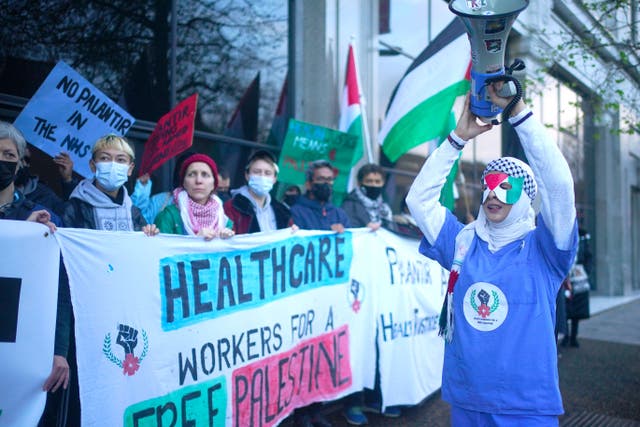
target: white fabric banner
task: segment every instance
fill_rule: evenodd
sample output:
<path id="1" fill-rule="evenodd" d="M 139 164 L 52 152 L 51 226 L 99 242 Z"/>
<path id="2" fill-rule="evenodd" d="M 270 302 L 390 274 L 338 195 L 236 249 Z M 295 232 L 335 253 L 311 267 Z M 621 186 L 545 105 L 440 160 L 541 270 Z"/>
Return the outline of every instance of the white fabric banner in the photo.
<path id="1" fill-rule="evenodd" d="M 363 299 L 359 284 L 373 282 L 376 273 L 366 256 L 376 239 L 373 234 L 358 230 L 341 234 L 299 231 L 293 237 L 290 230 L 239 236 L 233 239 L 205 242 L 201 238 L 163 235 L 150 238 L 139 233 L 62 229 L 57 232 L 69 278 L 76 323 L 76 338 L 83 426 L 146 425 L 172 425 L 172 419 L 185 426 L 192 419 L 198 425 L 275 425 L 297 407 L 316 401 L 330 400 L 373 385 L 375 370 L 374 346 L 375 330 L 371 325 L 373 304 Z"/>
<path id="2" fill-rule="evenodd" d="M 375 286 L 378 303 L 376 309 L 376 324 L 378 332 L 378 340 L 380 380 L 384 407 L 388 406 L 416 404 L 440 388 L 444 353 L 444 341 L 438 334 L 438 321 L 446 288 L 448 274 L 438 263 L 425 257 L 418 252 L 419 240 L 401 237 L 385 230 L 377 231 L 380 244 L 384 245 L 382 250 L 375 253 L 383 258 L 374 265 L 385 266 L 376 276 Z"/>
<path id="3" fill-rule="evenodd" d="M 54 234 L 62 251 L 69 278 L 74 314 L 83 426 L 213 425 L 218 426 L 276 425 L 296 408 L 317 401 L 330 401 L 364 388 L 373 388 L 377 362 L 385 406 L 418 403 L 440 387 L 443 345 L 437 334 L 437 317 L 442 300 L 442 269 L 417 253 L 418 241 L 399 237 L 385 230 L 352 229 L 342 234 L 323 232 L 281 230 L 206 242 L 197 237 L 162 235 L 151 238 L 139 233 L 62 229 Z M 22 279 L 17 339 L 15 343 L 1 343 L 3 388 L 0 397 L 0 425 L 34 425 L 43 408 L 45 395 L 40 389 L 51 368 L 57 287 L 58 250 L 53 238 L 43 239 L 43 225 L 0 221 L 4 245 L 15 249 L 3 255 L 0 277 Z M 38 316 L 23 321 L 22 314 L 37 311 Z M 23 335 L 22 329 L 37 321 L 33 331 Z M 38 338 L 23 344 L 21 336 Z M 376 362 L 376 331 L 379 356 Z"/>
<path id="4" fill-rule="evenodd" d="M 44 408 L 46 395 L 42 387 L 51 370 L 53 357 L 59 261 L 59 247 L 44 225 L 23 221 L 0 220 L 0 239 L 2 251 L 0 260 L 0 426 L 36 426 Z"/>

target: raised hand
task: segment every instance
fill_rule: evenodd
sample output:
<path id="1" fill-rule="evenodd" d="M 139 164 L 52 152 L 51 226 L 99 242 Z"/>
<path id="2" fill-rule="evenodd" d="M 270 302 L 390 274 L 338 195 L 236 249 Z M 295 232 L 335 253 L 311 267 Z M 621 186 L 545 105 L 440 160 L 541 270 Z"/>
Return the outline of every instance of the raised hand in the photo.
<path id="1" fill-rule="evenodd" d="M 465 101 L 461 116 L 454 131 L 456 135 L 466 141 L 468 141 L 485 132 L 492 128 L 492 124 L 480 124 L 478 118 L 470 109 L 470 93 L 468 93 L 465 99 Z"/>
<path id="2" fill-rule="evenodd" d="M 488 86 L 487 91 L 491 99 L 491 102 L 496 105 L 503 109 L 509 104 L 513 97 L 502 97 L 497 94 L 500 90 L 504 84 L 504 82 L 500 81 L 491 84 Z M 511 111 L 511 116 L 515 116 L 525 108 L 527 107 L 524 102 L 521 98 L 518 103 L 514 107 Z M 502 119 L 506 120 L 507 118 Z"/>
<path id="3" fill-rule="evenodd" d="M 62 152 L 52 158 L 58 167 L 59 172 L 64 182 L 69 182 L 72 180 L 73 168 L 73 162 L 71 158 L 67 152 Z"/>

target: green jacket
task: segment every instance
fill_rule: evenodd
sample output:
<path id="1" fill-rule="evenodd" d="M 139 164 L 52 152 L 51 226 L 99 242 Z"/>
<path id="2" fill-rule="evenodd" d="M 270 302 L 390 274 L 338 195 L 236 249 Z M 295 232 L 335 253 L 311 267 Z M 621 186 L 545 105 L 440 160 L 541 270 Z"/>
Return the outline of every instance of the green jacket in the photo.
<path id="1" fill-rule="evenodd" d="M 172 234 L 185 235 L 187 234 L 185 229 L 183 223 L 179 210 L 175 204 L 170 204 L 161 211 L 156 217 L 154 222 L 160 231 L 161 233 Z"/>

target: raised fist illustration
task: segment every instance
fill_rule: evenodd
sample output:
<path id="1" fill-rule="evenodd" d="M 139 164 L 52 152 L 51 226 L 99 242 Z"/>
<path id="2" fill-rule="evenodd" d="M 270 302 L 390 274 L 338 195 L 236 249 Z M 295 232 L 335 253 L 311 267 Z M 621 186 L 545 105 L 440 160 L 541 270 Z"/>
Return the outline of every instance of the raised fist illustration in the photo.
<path id="1" fill-rule="evenodd" d="M 119 330 L 117 338 L 116 343 L 120 345 L 124 348 L 125 354 L 133 354 L 133 351 L 136 346 L 138 342 L 137 337 L 138 331 L 134 328 L 127 325 L 120 324 L 118 327 Z"/>

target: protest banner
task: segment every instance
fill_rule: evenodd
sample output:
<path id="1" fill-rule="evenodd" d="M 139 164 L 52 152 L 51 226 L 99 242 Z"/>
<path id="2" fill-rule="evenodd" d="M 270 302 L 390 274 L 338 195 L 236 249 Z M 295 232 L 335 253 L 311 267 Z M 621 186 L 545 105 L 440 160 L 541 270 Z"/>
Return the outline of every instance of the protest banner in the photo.
<path id="1" fill-rule="evenodd" d="M 173 109 L 158 120 L 154 130 L 145 144 L 144 150 L 141 162 L 140 175 L 153 172 L 155 170 L 168 160 L 192 146 L 194 129 L 194 123 L 198 97 L 196 93 L 187 98 L 181 102 Z"/>
<path id="2" fill-rule="evenodd" d="M 111 133 L 124 136 L 135 122 L 134 118 L 86 80 L 63 61 L 57 63 L 40 87 L 15 120 L 14 124 L 24 135 L 28 142 L 53 157 L 63 151 L 68 152 L 74 163 L 74 170 L 85 178 L 93 175 L 89 166 L 91 155 L 91 149 L 95 141 L 102 136 Z"/>
<path id="3" fill-rule="evenodd" d="M 288 185 L 304 186 L 305 180 L 305 171 L 309 163 L 315 160 L 323 159 L 331 162 L 337 175 L 333 186 L 334 194 L 332 202 L 338 206 L 347 190 L 349 176 L 353 160 L 354 151 L 359 141 L 356 136 L 324 127 L 292 119 L 289 122 L 279 161 L 279 173 L 278 180 L 281 184 L 279 188 L 283 194 Z"/>
<path id="4" fill-rule="evenodd" d="M 139 233 L 60 228 L 55 234 L 68 271 L 75 320 L 82 426 L 212 425 L 217 426 L 277 425 L 296 408 L 317 401 L 328 401 L 374 385 L 377 361 L 385 406 L 417 403 L 440 388 L 443 345 L 437 334 L 437 312 L 444 293 L 442 268 L 417 253 L 418 240 L 399 237 L 385 230 L 351 229 L 342 234 L 300 230 L 292 235 L 290 230 L 236 236 L 232 239 L 208 241 L 194 236 L 161 235 L 151 238 Z M 45 373 L 51 368 L 51 350 L 44 360 L 29 352 L 23 354 L 14 378 L 22 378 L 35 362 Z M 55 273 L 18 265 L 18 277 L 24 269 L 42 283 Z M 30 399 L 18 399 L 2 406 L 23 413 Z M 25 246 L 29 251 L 43 236 L 32 235 Z M 33 304 L 43 305 L 41 293 L 29 295 Z M 43 296 L 55 308 L 55 293 Z M 376 334 L 380 360 L 376 361 Z"/>
<path id="5" fill-rule="evenodd" d="M 384 246 L 383 257 L 380 261 L 372 260 L 372 264 L 389 266 L 386 273 L 379 276 L 376 284 L 377 296 L 376 324 L 378 332 L 379 365 L 380 379 L 384 407 L 389 406 L 417 404 L 441 387 L 441 382 L 444 352 L 444 341 L 438 334 L 438 320 L 447 285 L 448 272 L 434 262 L 419 253 L 417 240 L 399 236 L 383 229 L 377 233 L 381 242 Z"/>
<path id="6" fill-rule="evenodd" d="M 59 261 L 59 248 L 57 243 L 44 225 L 25 221 L 1 220 L 0 225 L 3 251 L 0 260 L 0 361 L 0 376 L 2 385 L 0 389 L 0 426 L 36 426 L 45 407 L 46 394 L 42 387 L 51 370 L 53 358 Z"/>

